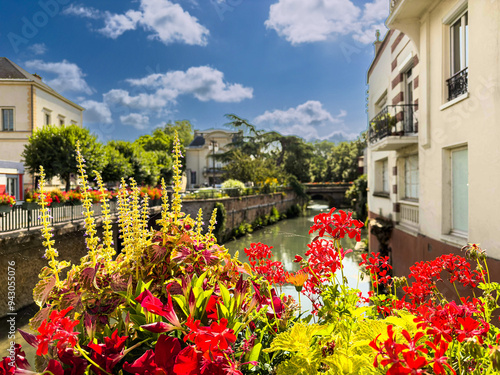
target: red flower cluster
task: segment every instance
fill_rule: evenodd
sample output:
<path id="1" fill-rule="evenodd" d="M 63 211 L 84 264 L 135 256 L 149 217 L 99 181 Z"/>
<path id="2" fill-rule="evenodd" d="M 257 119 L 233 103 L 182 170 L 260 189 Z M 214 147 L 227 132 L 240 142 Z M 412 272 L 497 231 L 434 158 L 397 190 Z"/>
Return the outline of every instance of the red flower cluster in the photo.
<path id="1" fill-rule="evenodd" d="M 309 266 L 304 270 L 309 273 L 309 277 L 304 286 L 305 291 L 310 294 L 318 294 L 320 290 L 318 287 L 325 282 L 341 268 L 341 262 L 347 253 L 351 252 L 352 250 L 344 251 L 342 248 L 338 249 L 332 241 L 324 239 L 318 239 L 307 245 L 309 248 L 305 254 L 308 258 L 308 262 Z"/>
<path id="2" fill-rule="evenodd" d="M 39 334 L 36 338 L 38 341 L 37 350 L 36 354 L 39 356 L 47 354 L 49 347 L 56 343 L 58 351 L 69 347 L 73 348 L 77 344 L 79 332 L 73 332 L 74 327 L 79 324 L 79 320 L 73 320 L 65 315 L 74 308 L 71 306 L 61 311 L 52 311 L 49 317 L 50 321 L 44 320 L 38 330 Z"/>
<path id="3" fill-rule="evenodd" d="M 282 263 L 278 261 L 272 261 L 272 249 L 273 248 L 261 243 L 252 243 L 249 249 L 245 248 L 244 250 L 249 259 L 251 265 L 252 271 L 258 275 L 263 276 L 270 284 L 284 284 L 288 275 L 285 271 Z"/>
<path id="4" fill-rule="evenodd" d="M 310 229 L 309 234 L 319 231 L 319 236 L 323 238 L 325 232 L 335 239 L 344 238 L 347 233 L 350 239 L 355 238 L 358 243 L 361 239 L 361 228 L 365 225 L 360 221 L 352 218 L 352 212 L 347 213 L 340 209 L 338 214 L 334 213 L 336 209 L 334 206 L 329 213 L 323 213 L 319 214 L 314 217 L 314 223 Z"/>
<path id="5" fill-rule="evenodd" d="M 442 281 L 441 273 L 445 270 L 448 274 L 448 281 L 453 284 L 456 280 L 465 287 L 475 288 L 480 282 L 484 282 L 485 271 L 472 270 L 469 262 L 464 258 L 455 254 L 446 254 L 437 258 L 432 261 L 420 262 L 411 267 L 409 277 L 415 279 L 411 286 L 407 286 L 403 287 L 406 297 L 409 301 L 418 305 L 426 301 L 431 296 L 435 294 L 437 290 L 436 281 Z"/>
<path id="6" fill-rule="evenodd" d="M 391 280 L 390 271 L 392 267 L 389 263 L 389 257 L 380 257 L 380 253 L 373 253 L 373 251 L 370 255 L 366 254 L 362 254 L 361 256 L 363 260 L 359 265 L 364 266 L 369 273 L 371 278 L 373 287 L 377 288 L 379 284 L 388 285 Z"/>
<path id="7" fill-rule="evenodd" d="M 444 355 L 448 347 L 448 343 L 441 341 L 433 342 L 425 341 L 425 345 L 421 339 L 426 335 L 422 332 L 417 332 L 413 338 L 405 329 L 401 333 L 407 343 L 399 344 L 395 339 L 395 334 L 393 330 L 393 326 L 389 325 L 387 328 L 388 339 L 379 344 L 378 341 L 379 336 L 370 342 L 370 346 L 377 352 L 374 362 L 374 367 L 383 366 L 389 366 L 387 373 L 388 375 L 411 374 L 429 374 L 425 367 L 432 365 L 435 375 L 446 374 L 445 365 L 454 374 L 456 373 L 447 362 L 447 358 Z"/>

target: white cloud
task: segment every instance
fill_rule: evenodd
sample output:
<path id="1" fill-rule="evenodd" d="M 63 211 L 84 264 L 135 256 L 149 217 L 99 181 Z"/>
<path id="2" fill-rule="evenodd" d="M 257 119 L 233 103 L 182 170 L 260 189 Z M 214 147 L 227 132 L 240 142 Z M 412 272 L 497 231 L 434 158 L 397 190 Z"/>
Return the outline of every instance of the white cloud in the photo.
<path id="1" fill-rule="evenodd" d="M 126 125 L 135 127 L 136 129 L 143 130 L 148 128 L 149 122 L 149 117 L 141 114 L 135 113 L 130 113 L 132 114 L 121 116 L 120 117 L 120 121 L 124 124 Z"/>
<path id="2" fill-rule="evenodd" d="M 323 41 L 333 37 L 351 34 L 353 38 L 363 43 L 371 43 L 374 39 L 374 24 L 383 31 L 383 20 L 388 16 L 388 0 L 374 0 L 370 3 L 365 4 L 363 10 L 349 0 L 280 0 L 270 7 L 269 17 L 265 24 L 267 28 L 273 29 L 281 36 L 294 45 L 302 43 Z M 367 33 L 372 33 L 370 39 Z"/>
<path id="3" fill-rule="evenodd" d="M 37 73 L 41 72 L 48 73 L 49 78 L 44 78 L 44 82 L 46 83 L 57 91 L 64 92 L 82 92 L 86 94 L 92 94 L 92 90 L 83 78 L 85 76 L 82 71 L 77 65 L 66 60 L 59 62 L 44 62 L 41 60 L 26 61 L 25 66 Z"/>
<path id="4" fill-rule="evenodd" d="M 104 123 L 108 124 L 112 122 L 112 115 L 110 109 L 106 103 L 93 101 L 94 100 L 87 100 L 80 103 L 85 109 L 84 113 L 83 111 L 84 122 L 95 123 Z"/>
<path id="5" fill-rule="evenodd" d="M 122 106 L 127 107 L 133 109 L 138 109 L 159 110 L 166 106 L 169 102 L 169 100 L 165 98 L 154 94 L 140 93 L 132 97 L 128 91 L 121 89 L 114 89 L 104 94 L 103 93 L 104 102 L 110 105 Z"/>
<path id="6" fill-rule="evenodd" d="M 115 39 L 121 35 L 126 31 L 131 30 L 135 30 L 142 16 L 142 13 L 137 11 L 130 10 L 123 14 L 112 14 L 107 12 L 105 16 L 105 27 L 97 31 L 113 39 Z"/>
<path id="7" fill-rule="evenodd" d="M 158 73 L 150 75 L 140 79 L 132 79 L 126 80 L 132 85 L 153 88 L 157 89 L 156 95 L 173 100 L 178 96 L 184 94 L 190 94 L 202 101 L 207 101 L 211 100 L 219 102 L 239 102 L 245 99 L 249 99 L 253 97 L 253 89 L 237 83 L 228 83 L 224 81 L 224 74 L 220 71 L 207 66 L 202 66 L 198 67 L 192 67 L 185 71 L 172 71 L 164 74 Z"/>
<path id="8" fill-rule="evenodd" d="M 299 135 L 307 140 L 318 139 L 327 139 L 339 132 L 342 133 L 337 127 L 344 127 L 343 119 L 348 113 L 344 110 L 340 110 L 339 115 L 333 116 L 328 111 L 324 109 L 322 103 L 318 101 L 311 100 L 292 108 L 285 110 L 279 110 L 267 111 L 263 114 L 255 118 L 254 122 L 259 125 L 263 125 L 284 135 Z M 333 127 L 338 129 L 332 130 Z"/>
<path id="9" fill-rule="evenodd" d="M 46 45 L 43 43 L 35 43 L 28 47 L 29 51 L 33 53 L 35 55 L 42 55 L 46 53 L 47 49 Z"/>
<path id="10" fill-rule="evenodd" d="M 122 14 L 117 14 L 106 11 L 101 11 L 87 7 L 70 5 L 64 12 L 64 14 L 87 18 L 99 19 L 104 19 L 104 27 L 98 29 L 99 32 L 108 37 L 115 39 L 127 31 L 132 30 L 136 30 L 139 26 L 150 32 L 149 38 L 159 40 L 165 44 L 177 42 L 185 43 L 191 45 L 206 45 L 209 32 L 204 26 L 199 23 L 197 19 L 184 10 L 179 4 L 166 0 L 140 0 L 139 10 L 129 10 Z"/>
<path id="11" fill-rule="evenodd" d="M 62 14 L 68 15 L 72 15 L 80 17 L 97 19 L 95 18 L 102 18 L 103 15 L 102 12 L 94 8 L 90 7 L 79 6 L 72 4 L 71 4 L 62 11 Z"/>

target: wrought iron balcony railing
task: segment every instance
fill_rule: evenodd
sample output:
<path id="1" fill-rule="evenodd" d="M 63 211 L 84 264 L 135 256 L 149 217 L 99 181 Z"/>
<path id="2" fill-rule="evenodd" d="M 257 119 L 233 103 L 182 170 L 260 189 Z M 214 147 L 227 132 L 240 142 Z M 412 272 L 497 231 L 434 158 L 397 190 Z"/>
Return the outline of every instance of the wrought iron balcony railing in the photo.
<path id="1" fill-rule="evenodd" d="M 463 94 L 467 93 L 468 89 L 468 67 L 455 74 L 447 80 L 446 80 L 448 88 L 448 101 L 449 101 Z"/>
<path id="2" fill-rule="evenodd" d="M 413 104 L 407 104 L 405 105 L 389 105 L 385 107 L 370 121 L 369 125 L 368 136 L 370 143 L 374 143 L 388 136 L 401 136 L 418 133 L 418 122 L 415 113 L 417 106 Z"/>

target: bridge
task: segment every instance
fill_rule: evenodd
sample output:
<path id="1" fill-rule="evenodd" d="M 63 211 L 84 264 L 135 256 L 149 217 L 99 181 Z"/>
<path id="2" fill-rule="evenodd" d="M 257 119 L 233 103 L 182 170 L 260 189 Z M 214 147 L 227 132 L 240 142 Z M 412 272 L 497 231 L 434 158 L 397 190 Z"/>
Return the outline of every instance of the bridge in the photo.
<path id="1" fill-rule="evenodd" d="M 329 207 L 346 207 L 351 203 L 346 200 L 345 195 L 346 191 L 352 186 L 352 183 L 307 183 L 303 185 L 305 185 L 306 189 L 306 193 L 313 199 L 320 199 L 328 201 Z"/>

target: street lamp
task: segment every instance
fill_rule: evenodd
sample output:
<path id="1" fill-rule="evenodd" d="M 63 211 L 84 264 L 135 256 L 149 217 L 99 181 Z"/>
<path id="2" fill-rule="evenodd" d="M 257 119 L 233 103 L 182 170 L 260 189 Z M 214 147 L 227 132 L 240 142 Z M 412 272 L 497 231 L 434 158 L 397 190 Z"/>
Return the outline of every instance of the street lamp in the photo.
<path id="1" fill-rule="evenodd" d="M 215 152 L 218 151 L 218 145 L 216 141 L 214 140 L 210 140 L 211 144 L 209 146 L 209 150 L 212 150 L 213 169 L 213 188 L 215 188 Z"/>

